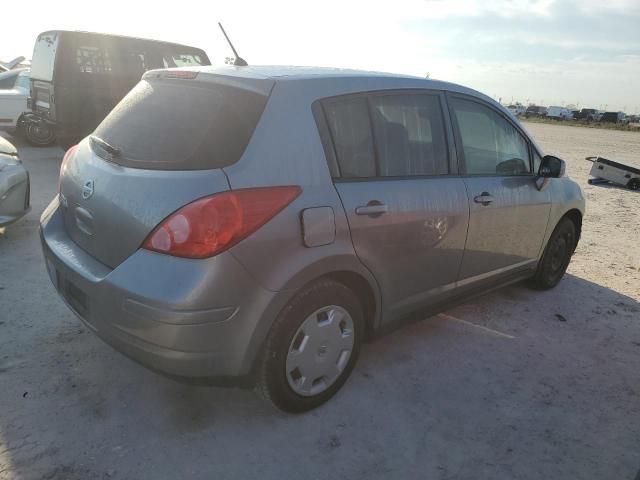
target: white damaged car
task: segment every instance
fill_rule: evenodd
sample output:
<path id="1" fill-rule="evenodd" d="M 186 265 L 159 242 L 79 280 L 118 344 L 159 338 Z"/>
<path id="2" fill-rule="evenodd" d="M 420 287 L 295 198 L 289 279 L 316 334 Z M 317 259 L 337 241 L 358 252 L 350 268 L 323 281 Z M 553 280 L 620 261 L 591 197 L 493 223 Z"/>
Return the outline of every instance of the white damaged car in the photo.
<path id="1" fill-rule="evenodd" d="M 28 68 L 0 73 L 0 130 L 5 130 L 12 134 L 17 133 L 23 134 L 27 141 L 34 146 L 49 146 L 55 141 L 55 135 L 52 128 L 43 122 L 24 122 L 25 118 L 30 114 L 29 98 L 30 94 L 30 73 Z"/>
<path id="2" fill-rule="evenodd" d="M 0 228 L 18 220 L 30 210 L 30 185 L 29 176 L 27 171 L 20 160 L 16 148 L 4 138 L 0 136 Z"/>

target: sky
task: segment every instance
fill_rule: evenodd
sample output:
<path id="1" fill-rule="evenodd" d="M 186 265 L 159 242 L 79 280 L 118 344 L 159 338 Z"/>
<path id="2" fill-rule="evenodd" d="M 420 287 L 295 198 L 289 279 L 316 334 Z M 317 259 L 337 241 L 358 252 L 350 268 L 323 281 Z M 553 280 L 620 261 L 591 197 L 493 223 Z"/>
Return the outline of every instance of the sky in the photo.
<path id="1" fill-rule="evenodd" d="M 217 27 L 217 21 L 222 22 L 242 57 L 252 64 L 333 66 L 419 75 L 459 83 L 476 89 L 505 103 L 516 101 L 546 105 L 570 105 L 640 113 L 640 0 L 389 0 L 385 1 L 335 0 L 206 1 L 186 0 L 162 3 L 143 0 L 111 0 L 99 2 L 68 0 L 29 0 L 28 17 L 22 3 L 14 0 L 3 5 L 0 33 L 0 59 L 7 61 L 19 55 L 30 57 L 37 34 L 52 28 L 113 33 L 185 43 L 205 49 L 214 63 L 222 63 L 231 53 Z"/>

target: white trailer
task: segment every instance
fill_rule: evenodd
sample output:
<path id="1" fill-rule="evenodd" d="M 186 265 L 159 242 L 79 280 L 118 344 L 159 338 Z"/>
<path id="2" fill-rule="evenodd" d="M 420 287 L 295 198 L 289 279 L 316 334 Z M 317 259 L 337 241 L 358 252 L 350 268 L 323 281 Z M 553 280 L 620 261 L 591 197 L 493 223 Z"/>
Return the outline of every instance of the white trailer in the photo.
<path id="1" fill-rule="evenodd" d="M 567 108 L 558 106 L 549 106 L 546 116 L 550 118 L 561 120 L 569 120 L 573 119 L 573 115 L 572 111 Z"/>
<path id="2" fill-rule="evenodd" d="M 588 181 L 589 185 L 598 183 L 611 182 L 628 188 L 632 190 L 636 190 L 640 189 L 640 168 L 620 163 L 600 157 L 592 157 L 585 158 L 593 163 L 590 173 L 591 177 Z"/>

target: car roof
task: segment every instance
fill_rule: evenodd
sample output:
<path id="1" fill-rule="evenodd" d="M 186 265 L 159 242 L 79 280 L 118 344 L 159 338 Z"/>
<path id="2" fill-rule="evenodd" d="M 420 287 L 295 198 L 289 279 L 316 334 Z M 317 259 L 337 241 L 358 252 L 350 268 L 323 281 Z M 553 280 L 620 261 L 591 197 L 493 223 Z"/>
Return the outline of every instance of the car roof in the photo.
<path id="1" fill-rule="evenodd" d="M 225 77 L 239 81 L 245 80 L 254 84 L 263 81 L 270 83 L 305 83 L 317 85 L 331 85 L 331 89 L 336 91 L 337 96 L 342 88 L 346 94 L 358 88 L 363 91 L 368 91 L 390 89 L 420 89 L 443 90 L 468 94 L 495 102 L 484 94 L 469 88 L 449 82 L 401 74 L 371 71 L 326 67 L 294 66 L 253 66 L 214 65 L 179 68 L 172 70 L 194 70 L 202 74 L 217 77 Z"/>
<path id="2" fill-rule="evenodd" d="M 213 65 L 207 66 L 186 67 L 190 70 L 196 70 L 205 74 L 220 75 L 254 79 L 268 79 L 277 81 L 294 80 L 306 80 L 352 78 L 365 78 L 415 80 L 426 82 L 446 83 L 410 75 L 383 72 L 331 67 L 266 65 L 252 66 Z"/>
<path id="3" fill-rule="evenodd" d="M 190 67 L 205 73 L 217 74 L 259 79 L 272 79 L 276 80 L 289 79 L 327 78 L 350 77 L 379 77 L 402 78 L 420 78 L 414 76 L 372 71 L 368 71 L 330 67 L 298 66 L 265 65 L 253 66 L 218 65 L 214 66 Z"/>

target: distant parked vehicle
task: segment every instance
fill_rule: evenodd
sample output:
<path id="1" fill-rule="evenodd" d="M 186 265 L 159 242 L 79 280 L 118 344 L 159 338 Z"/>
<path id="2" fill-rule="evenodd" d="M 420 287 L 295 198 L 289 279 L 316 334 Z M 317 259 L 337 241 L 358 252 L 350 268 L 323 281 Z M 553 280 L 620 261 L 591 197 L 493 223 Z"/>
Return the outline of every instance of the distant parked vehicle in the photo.
<path id="1" fill-rule="evenodd" d="M 20 160 L 16 149 L 12 144 L 2 137 L 0 137 L 0 227 L 3 227 L 18 220 L 30 210 L 30 196 L 29 177 L 27 172 Z"/>
<path id="2" fill-rule="evenodd" d="M 526 107 L 522 105 L 518 104 L 508 105 L 507 109 L 515 116 L 523 115 L 526 111 Z"/>
<path id="3" fill-rule="evenodd" d="M 164 68 L 210 65 L 209 59 L 202 49 L 172 43 L 128 37 L 85 32 L 49 31 L 38 35 L 33 52 L 31 90 L 33 101 L 32 107 L 33 113 L 29 118 L 32 123 L 53 126 L 60 145 L 65 149 L 78 142 L 94 129 L 111 110 L 140 79 L 146 70 Z"/>
<path id="4" fill-rule="evenodd" d="M 535 117 L 542 117 L 546 116 L 547 112 L 547 108 L 542 106 L 539 106 L 531 105 L 526 109 L 525 114 L 526 117 L 532 116 Z"/>
<path id="5" fill-rule="evenodd" d="M 626 123 L 626 115 L 622 112 L 605 112 L 598 121 L 605 123 Z"/>
<path id="6" fill-rule="evenodd" d="M 584 108 L 580 110 L 579 115 L 574 115 L 575 119 L 590 121 L 597 121 L 599 118 L 602 112 L 596 109 L 588 108 Z"/>
<path id="7" fill-rule="evenodd" d="M 49 145 L 55 141 L 53 129 L 44 124 L 39 125 L 25 121 L 25 115 L 29 114 L 29 101 L 30 75 L 28 69 L 15 69 L 0 74 L 0 129 L 12 133 L 23 134 L 29 143 L 38 146 L 44 146 Z"/>
<path id="8" fill-rule="evenodd" d="M 572 111 L 564 107 L 556 106 L 549 106 L 546 116 L 549 118 L 560 120 L 569 120 L 573 119 L 573 115 Z"/>

